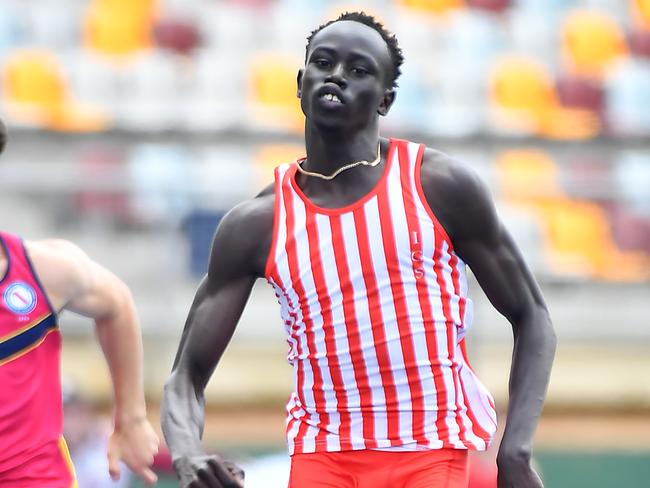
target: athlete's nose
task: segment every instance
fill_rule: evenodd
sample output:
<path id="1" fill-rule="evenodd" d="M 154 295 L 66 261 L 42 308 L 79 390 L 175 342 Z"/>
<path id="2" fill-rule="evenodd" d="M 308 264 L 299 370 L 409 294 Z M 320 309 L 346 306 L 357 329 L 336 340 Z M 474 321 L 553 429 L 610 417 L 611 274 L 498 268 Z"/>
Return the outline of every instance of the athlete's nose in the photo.
<path id="1" fill-rule="evenodd" d="M 326 82 L 331 82 L 336 84 L 343 88 L 347 85 L 346 79 L 344 75 L 344 67 L 342 63 L 337 63 L 329 73 L 326 79 Z"/>

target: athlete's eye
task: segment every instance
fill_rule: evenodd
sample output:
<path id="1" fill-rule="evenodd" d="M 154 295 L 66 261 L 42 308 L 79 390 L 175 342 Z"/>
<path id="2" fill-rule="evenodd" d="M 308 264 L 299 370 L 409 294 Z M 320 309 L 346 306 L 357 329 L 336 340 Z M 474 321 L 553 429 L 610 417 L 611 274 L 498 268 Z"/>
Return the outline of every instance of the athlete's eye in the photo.
<path id="1" fill-rule="evenodd" d="M 360 77 L 367 75 L 369 72 L 365 68 L 361 67 L 353 67 L 352 69 L 352 73 L 357 76 Z"/>
<path id="2" fill-rule="evenodd" d="M 325 68 L 330 66 L 330 61 L 324 58 L 318 58 L 313 61 L 318 67 Z"/>

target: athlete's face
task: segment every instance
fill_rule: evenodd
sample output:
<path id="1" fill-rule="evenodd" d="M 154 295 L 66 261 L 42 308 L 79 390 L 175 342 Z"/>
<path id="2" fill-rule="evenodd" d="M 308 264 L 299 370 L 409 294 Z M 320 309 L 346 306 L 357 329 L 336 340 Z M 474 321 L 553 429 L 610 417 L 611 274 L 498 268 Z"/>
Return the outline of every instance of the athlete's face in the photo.
<path id="1" fill-rule="evenodd" d="M 6 144 L 7 134 L 6 127 L 3 122 L 1 118 L 0 121 L 0 154 L 2 153 L 4 149 Z"/>
<path id="2" fill-rule="evenodd" d="M 309 121 L 320 127 L 342 130 L 358 130 L 367 126 L 380 115 L 386 115 L 393 101 L 395 94 L 392 88 L 392 62 L 387 44 L 376 30 L 358 22 L 352 21 L 338 21 L 318 32 L 312 40 L 304 68 L 298 73 L 298 94 L 303 112 Z"/>

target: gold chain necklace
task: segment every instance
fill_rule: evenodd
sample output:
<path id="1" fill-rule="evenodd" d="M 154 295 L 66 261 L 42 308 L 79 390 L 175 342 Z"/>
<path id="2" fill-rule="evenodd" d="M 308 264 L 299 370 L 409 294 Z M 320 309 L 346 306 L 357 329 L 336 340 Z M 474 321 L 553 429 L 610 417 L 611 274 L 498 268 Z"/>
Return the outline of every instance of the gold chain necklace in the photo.
<path id="1" fill-rule="evenodd" d="M 306 175 L 311 176 L 317 177 L 326 180 L 330 180 L 334 179 L 337 175 L 344 171 L 360 165 L 363 165 L 372 167 L 377 166 L 380 161 L 381 156 L 380 151 L 380 144 L 378 143 L 377 157 L 373 161 L 369 161 L 363 160 L 354 162 L 341 167 L 334 172 L 330 175 L 325 175 L 320 173 L 307 171 L 302 168 L 300 163 L 297 164 L 297 170 L 301 173 Z"/>

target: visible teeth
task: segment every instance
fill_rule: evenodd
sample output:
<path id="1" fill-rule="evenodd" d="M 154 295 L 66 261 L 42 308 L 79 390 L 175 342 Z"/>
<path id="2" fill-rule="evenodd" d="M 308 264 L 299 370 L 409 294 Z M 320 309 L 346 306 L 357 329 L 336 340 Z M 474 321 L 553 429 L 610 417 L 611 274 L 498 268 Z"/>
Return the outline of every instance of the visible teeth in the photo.
<path id="1" fill-rule="evenodd" d="M 323 95 L 323 98 L 329 101 L 337 102 L 340 103 L 340 99 L 335 95 L 330 93 L 327 93 Z"/>

